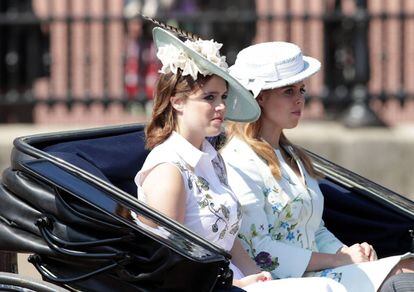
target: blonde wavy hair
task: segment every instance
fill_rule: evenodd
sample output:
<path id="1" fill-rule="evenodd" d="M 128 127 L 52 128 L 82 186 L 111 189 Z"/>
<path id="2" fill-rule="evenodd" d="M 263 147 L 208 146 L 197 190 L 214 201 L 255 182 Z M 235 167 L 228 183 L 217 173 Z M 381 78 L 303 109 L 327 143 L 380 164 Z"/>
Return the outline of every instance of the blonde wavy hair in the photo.
<path id="1" fill-rule="evenodd" d="M 277 179 L 281 179 L 281 172 L 280 163 L 271 145 L 260 137 L 260 133 L 262 128 L 262 118 L 259 118 L 256 122 L 247 123 L 227 122 L 226 129 L 227 141 L 228 141 L 235 136 L 245 141 L 255 152 L 255 153 L 265 161 L 269 167 L 273 176 Z M 309 157 L 302 148 L 291 143 L 282 131 L 279 141 L 281 146 L 291 146 L 296 154 L 302 162 L 306 170 L 312 177 L 317 178 L 324 177 L 321 173 L 315 170 Z"/>

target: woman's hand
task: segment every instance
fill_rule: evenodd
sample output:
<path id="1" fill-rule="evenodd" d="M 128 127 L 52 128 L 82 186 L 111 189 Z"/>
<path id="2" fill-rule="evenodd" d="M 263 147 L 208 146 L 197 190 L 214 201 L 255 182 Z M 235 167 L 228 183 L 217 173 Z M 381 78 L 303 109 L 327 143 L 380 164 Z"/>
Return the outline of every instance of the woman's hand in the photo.
<path id="1" fill-rule="evenodd" d="M 262 282 L 272 280 L 272 277 L 270 273 L 266 271 L 262 271 L 262 272 L 255 274 L 250 275 L 242 278 L 238 280 L 234 280 L 232 285 L 242 288 L 247 286 L 258 282 Z"/>
<path id="2" fill-rule="evenodd" d="M 361 246 L 364 250 L 365 255 L 369 258 L 369 261 L 374 261 L 378 259 L 376 252 L 373 247 L 373 246 L 365 242 L 364 242 L 360 244 Z"/>
<path id="3" fill-rule="evenodd" d="M 376 253 L 372 246 L 365 242 L 361 244 L 357 243 L 349 247 L 345 246 L 340 249 L 337 253 L 337 258 L 338 262 L 336 266 L 365 262 L 372 261 L 377 259 Z"/>

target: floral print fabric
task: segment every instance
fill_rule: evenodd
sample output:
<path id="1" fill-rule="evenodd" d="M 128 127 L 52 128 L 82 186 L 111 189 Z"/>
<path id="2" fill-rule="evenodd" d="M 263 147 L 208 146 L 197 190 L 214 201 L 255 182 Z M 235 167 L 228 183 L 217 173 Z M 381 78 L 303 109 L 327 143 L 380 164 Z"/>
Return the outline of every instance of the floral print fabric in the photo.
<path id="1" fill-rule="evenodd" d="M 303 169 L 301 178 L 297 176 L 278 153 L 282 171 L 282 177 L 279 181 L 274 178 L 266 164 L 246 143 L 237 138 L 233 138 L 222 150 L 222 154 L 227 166 L 229 183 L 243 207 L 243 220 L 239 235 L 244 246 L 251 256 L 262 269 L 269 271 L 277 278 L 298 277 L 303 276 L 313 251 L 318 252 L 335 253 L 343 244 L 331 233 L 325 227 L 322 220 L 323 200 L 317 181 L 309 176 Z"/>
<path id="2" fill-rule="evenodd" d="M 184 221 L 184 225 L 204 238 L 226 250 L 229 251 L 233 245 L 234 240 L 241 224 L 242 214 L 241 206 L 236 197 L 229 187 L 227 181 L 226 169 L 222 158 L 208 142 L 204 141 L 201 152 L 181 136 L 174 132 L 166 141 L 153 149 L 148 156 L 142 168 L 138 173 L 135 179 L 138 189 L 138 199 L 145 202 L 145 195 L 141 187 L 142 181 L 146 174 L 157 165 L 163 163 L 170 163 L 176 166 L 181 172 L 186 191 L 186 212 Z"/>
<path id="3" fill-rule="evenodd" d="M 221 240 L 224 239 L 227 233 L 234 236 L 236 235 L 239 229 L 242 216 L 241 207 L 240 202 L 236 202 L 237 208 L 236 206 L 237 221 L 230 223 L 230 209 L 222 203 L 216 205 L 215 201 L 211 192 L 210 185 L 208 181 L 202 177 L 196 175 L 186 167 L 184 163 L 180 162 L 174 162 L 180 170 L 183 175 L 187 178 L 187 188 L 191 191 L 195 190 L 198 198 L 198 205 L 200 209 L 207 210 L 217 218 L 211 225 L 211 232 L 219 234 L 218 238 Z M 217 175 L 218 175 L 220 182 L 225 182 L 227 185 L 227 178 L 223 172 L 224 166 L 221 160 L 217 159 L 218 155 L 213 161 L 213 166 Z M 222 228 L 218 228 L 220 224 Z"/>

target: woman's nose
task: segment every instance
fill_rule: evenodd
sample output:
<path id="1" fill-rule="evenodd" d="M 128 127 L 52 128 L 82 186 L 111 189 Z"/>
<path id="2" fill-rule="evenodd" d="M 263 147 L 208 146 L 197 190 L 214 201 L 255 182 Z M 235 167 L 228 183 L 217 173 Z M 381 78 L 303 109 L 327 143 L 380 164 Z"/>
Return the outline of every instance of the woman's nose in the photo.
<path id="1" fill-rule="evenodd" d="M 297 98 L 296 101 L 297 104 L 304 103 L 305 101 L 305 95 L 301 93 L 299 93 Z"/>
<path id="2" fill-rule="evenodd" d="M 226 108 L 225 100 L 221 99 L 217 105 L 216 108 L 216 110 L 225 110 Z"/>

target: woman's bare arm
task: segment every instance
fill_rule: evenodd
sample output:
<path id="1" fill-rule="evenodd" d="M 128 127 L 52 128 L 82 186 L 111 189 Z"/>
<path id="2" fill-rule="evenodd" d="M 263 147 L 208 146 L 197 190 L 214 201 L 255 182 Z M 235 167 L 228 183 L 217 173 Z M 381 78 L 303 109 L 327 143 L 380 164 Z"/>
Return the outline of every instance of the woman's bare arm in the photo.
<path id="1" fill-rule="evenodd" d="M 181 174 L 177 167 L 171 164 L 165 163 L 155 167 L 148 173 L 143 182 L 142 186 L 146 199 L 146 204 L 152 207 L 167 216 L 181 223 L 184 223 L 186 197 L 183 179 Z M 140 218 L 145 223 L 151 226 L 155 226 L 154 222 Z"/>

